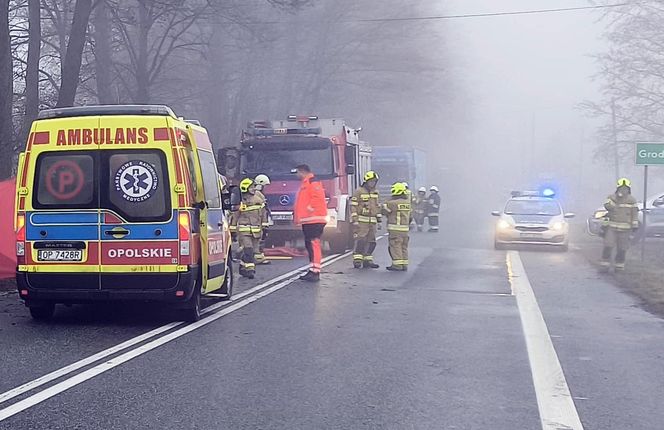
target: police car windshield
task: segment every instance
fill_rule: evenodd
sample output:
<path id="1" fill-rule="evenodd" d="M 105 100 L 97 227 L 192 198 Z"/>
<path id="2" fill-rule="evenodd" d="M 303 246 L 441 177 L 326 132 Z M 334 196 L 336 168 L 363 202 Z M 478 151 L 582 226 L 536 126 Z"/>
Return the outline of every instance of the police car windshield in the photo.
<path id="1" fill-rule="evenodd" d="M 262 145 L 253 147 L 244 153 L 242 165 L 244 172 L 248 175 L 265 174 L 272 178 L 295 178 L 291 171 L 296 165 L 307 164 L 318 177 L 331 177 L 334 173 L 334 164 L 331 146 L 321 147 L 312 147 L 301 149 L 292 146 L 290 147 Z"/>
<path id="2" fill-rule="evenodd" d="M 531 215 L 554 216 L 561 214 L 561 209 L 558 203 L 552 200 L 540 200 L 535 199 L 531 200 L 509 200 L 505 209 L 505 214 L 510 215 Z"/>

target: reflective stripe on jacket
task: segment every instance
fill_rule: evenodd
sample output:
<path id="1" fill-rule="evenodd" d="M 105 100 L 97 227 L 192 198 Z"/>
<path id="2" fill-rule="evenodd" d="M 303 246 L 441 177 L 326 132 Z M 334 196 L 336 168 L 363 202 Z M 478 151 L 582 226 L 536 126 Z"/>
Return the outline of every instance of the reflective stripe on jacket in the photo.
<path id="1" fill-rule="evenodd" d="M 635 198 L 630 194 L 618 196 L 617 193 L 609 196 L 603 207 L 607 210 L 608 226 L 611 228 L 622 230 L 630 230 L 634 228 L 638 228 L 638 205 Z"/>
<path id="2" fill-rule="evenodd" d="M 264 223 L 266 222 L 267 214 L 265 210 L 265 205 L 263 199 L 259 196 L 255 194 L 243 193 L 242 200 L 240 204 L 239 209 L 231 214 L 230 231 L 245 234 L 249 234 L 255 237 L 260 237 Z"/>
<path id="3" fill-rule="evenodd" d="M 379 193 L 375 190 L 371 191 L 361 185 L 353 194 L 351 198 L 351 220 L 355 222 L 375 224 L 381 221 L 381 210 L 379 202 Z"/>
<path id="4" fill-rule="evenodd" d="M 296 224 L 325 224 L 327 221 L 327 206 L 324 187 L 321 182 L 315 179 L 313 174 L 304 177 L 297 195 L 294 210 L 294 220 Z"/>
<path id="5" fill-rule="evenodd" d="M 387 218 L 387 226 L 388 232 L 392 231 L 397 232 L 408 232 L 411 219 L 411 215 L 412 211 L 411 206 L 411 199 L 407 196 L 400 196 L 389 200 L 383 204 L 382 212 Z"/>

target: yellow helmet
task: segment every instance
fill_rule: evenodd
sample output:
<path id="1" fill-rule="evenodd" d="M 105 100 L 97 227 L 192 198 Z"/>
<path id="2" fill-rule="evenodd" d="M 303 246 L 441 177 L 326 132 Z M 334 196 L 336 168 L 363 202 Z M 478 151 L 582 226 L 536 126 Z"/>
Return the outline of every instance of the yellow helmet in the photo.
<path id="1" fill-rule="evenodd" d="M 254 181 L 252 179 L 248 178 L 244 178 L 239 184 L 240 191 L 244 193 L 248 192 L 250 187 L 254 184 Z"/>
<path id="2" fill-rule="evenodd" d="M 374 179 L 377 180 L 379 179 L 379 175 L 374 171 L 367 171 L 364 176 L 364 182 L 367 182 Z"/>
<path id="3" fill-rule="evenodd" d="M 631 187 L 631 182 L 629 179 L 622 177 L 624 178 L 620 178 L 617 182 L 617 186 L 620 187 L 622 186 Z"/>
<path id="4" fill-rule="evenodd" d="M 391 190 L 391 195 L 394 196 L 399 196 L 405 194 L 407 190 L 407 188 L 405 184 L 401 182 L 397 182 L 392 185 Z"/>

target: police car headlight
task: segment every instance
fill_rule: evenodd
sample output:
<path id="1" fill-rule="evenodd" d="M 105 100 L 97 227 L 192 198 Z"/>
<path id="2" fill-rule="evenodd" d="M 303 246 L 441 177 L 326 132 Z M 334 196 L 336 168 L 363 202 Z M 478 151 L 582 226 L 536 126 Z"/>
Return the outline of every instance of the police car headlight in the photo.
<path id="1" fill-rule="evenodd" d="M 554 223 L 550 225 L 550 228 L 555 231 L 562 231 L 564 227 L 564 223 L 562 222 L 554 222 Z"/>
<path id="2" fill-rule="evenodd" d="M 507 221 L 503 219 L 502 219 L 497 222 L 497 228 L 502 230 L 509 229 L 511 226 L 511 224 Z"/>

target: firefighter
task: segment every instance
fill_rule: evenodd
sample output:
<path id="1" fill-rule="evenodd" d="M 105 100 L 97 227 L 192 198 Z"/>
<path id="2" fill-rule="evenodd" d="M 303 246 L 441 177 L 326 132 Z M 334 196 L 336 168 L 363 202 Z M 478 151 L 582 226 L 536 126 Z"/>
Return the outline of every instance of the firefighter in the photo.
<path id="1" fill-rule="evenodd" d="M 625 266 L 626 253 L 629 247 L 632 232 L 637 230 L 639 226 L 638 215 L 638 205 L 636 200 L 631 194 L 631 183 L 629 179 L 625 178 L 620 178 L 617 183 L 617 188 L 614 194 L 610 195 L 604 205 L 608 212 L 607 215 L 608 222 L 604 236 L 604 246 L 600 263 L 603 268 L 607 270 L 610 268 L 613 249 L 616 248 L 615 263 L 615 270 L 624 270 Z"/>
<path id="2" fill-rule="evenodd" d="M 391 199 L 383 204 L 382 213 L 387 217 L 387 227 L 389 238 L 389 253 L 393 263 L 385 269 L 391 271 L 406 271 L 408 266 L 409 226 L 411 222 L 411 200 L 404 183 L 397 182 L 391 186 Z"/>
<path id="3" fill-rule="evenodd" d="M 379 194 L 376 187 L 379 179 L 378 173 L 371 171 L 367 171 L 363 178 L 363 184 L 356 190 L 351 198 L 351 219 L 354 229 L 355 247 L 353 257 L 353 264 L 355 268 L 370 268 L 374 269 L 380 267 L 373 260 L 373 252 L 376 246 L 376 232 L 381 220 L 381 208 L 379 202 Z"/>
<path id="4" fill-rule="evenodd" d="M 294 218 L 296 225 L 301 225 L 310 262 L 310 269 L 299 279 L 310 282 L 318 282 L 320 279 L 320 274 L 322 266 L 322 254 L 321 239 L 327 220 L 327 205 L 324 188 L 321 182 L 316 178 L 308 165 L 303 164 L 296 167 L 297 176 L 302 182 L 296 198 Z"/>
<path id="5" fill-rule="evenodd" d="M 240 182 L 239 187 L 242 194 L 242 199 L 238 211 L 234 212 L 231 218 L 231 226 L 230 228 L 235 240 L 239 242 L 242 251 L 239 274 L 252 280 L 255 275 L 255 251 L 259 246 L 259 242 L 262 236 L 262 231 L 266 216 L 265 206 L 263 200 L 256 193 L 255 184 L 253 180 L 249 178 L 245 178 Z"/>
<path id="6" fill-rule="evenodd" d="M 430 187 L 427 207 L 428 213 L 427 215 L 429 223 L 429 232 L 438 233 L 439 229 L 439 214 L 441 199 L 440 200 L 439 190 L 437 186 L 434 185 Z"/>
<path id="7" fill-rule="evenodd" d="M 426 216 L 427 212 L 428 202 L 426 194 L 427 192 L 425 187 L 420 187 L 416 196 L 414 196 L 413 205 L 414 220 L 417 226 L 417 231 L 423 231 L 424 223 Z"/>
<path id="8" fill-rule="evenodd" d="M 264 174 L 259 174 L 254 179 L 256 191 L 256 195 L 262 199 L 264 205 L 264 209 L 266 213 L 265 220 L 263 224 L 262 236 L 259 242 L 259 246 L 255 255 L 256 264 L 270 264 L 271 262 L 267 260 L 264 253 L 265 243 L 268 236 L 268 230 L 271 220 L 271 213 L 267 201 L 267 199 L 263 193 L 265 186 L 269 185 L 271 182 L 268 176 Z"/>

